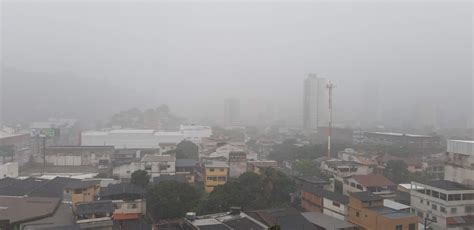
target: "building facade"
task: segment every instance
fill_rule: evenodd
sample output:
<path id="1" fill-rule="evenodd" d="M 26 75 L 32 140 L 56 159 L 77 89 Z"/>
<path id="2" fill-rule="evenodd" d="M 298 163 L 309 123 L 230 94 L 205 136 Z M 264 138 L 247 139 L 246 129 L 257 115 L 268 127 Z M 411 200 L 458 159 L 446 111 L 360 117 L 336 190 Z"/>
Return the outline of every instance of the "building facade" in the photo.
<path id="1" fill-rule="evenodd" d="M 309 76 L 305 79 L 304 83 L 303 114 L 303 127 L 306 129 L 316 129 L 320 126 L 324 126 L 328 124 L 328 107 L 329 103 L 328 98 L 328 92 L 326 88 L 327 83 L 326 79 L 318 77 L 316 74 L 309 74 Z"/>
<path id="2" fill-rule="evenodd" d="M 456 182 L 444 180 L 440 180 L 436 181 L 431 181 L 427 183 L 420 183 L 412 182 L 410 191 L 412 212 L 418 216 L 420 223 L 423 223 L 428 218 L 430 225 L 430 227 L 435 230 L 447 229 L 450 230 L 470 230 L 474 229 L 474 190 L 462 184 Z"/>
<path id="3" fill-rule="evenodd" d="M 454 181 L 463 184 L 467 185 L 470 187 L 474 187 L 474 141 L 450 140 L 449 139 L 447 148 L 445 170 L 445 179 L 450 181 Z"/>
<path id="4" fill-rule="evenodd" d="M 209 193 L 213 191 L 214 187 L 225 184 L 227 182 L 229 174 L 229 166 L 226 162 L 214 161 L 209 161 L 204 163 L 204 182 L 205 190 L 208 194 Z"/>

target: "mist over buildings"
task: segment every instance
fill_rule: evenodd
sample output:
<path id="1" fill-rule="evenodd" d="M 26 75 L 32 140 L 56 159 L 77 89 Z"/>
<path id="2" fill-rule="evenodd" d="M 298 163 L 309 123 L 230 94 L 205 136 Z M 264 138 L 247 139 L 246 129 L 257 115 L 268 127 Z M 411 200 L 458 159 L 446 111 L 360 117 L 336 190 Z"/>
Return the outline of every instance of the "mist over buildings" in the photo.
<path id="1" fill-rule="evenodd" d="M 465 127 L 473 117 L 472 42 L 472 5 L 469 1 L 423 2 L 368 2 L 364 1 L 252 3 L 248 2 L 190 2 L 150 1 L 134 2 L 86 1 L 44 2 L 32 1 L 2 1 L 2 115 L 4 122 L 22 122 L 44 117 L 75 117 L 93 121 L 133 107 L 146 108 L 167 104 L 173 112 L 192 121 L 225 122 L 225 99 L 232 98 L 239 101 L 241 124 L 259 124 L 279 120 L 293 126 L 301 125 L 303 113 L 303 82 L 309 73 L 315 73 L 332 81 L 337 87 L 334 91 L 335 123 L 354 125 L 364 122 L 377 122 L 408 127 L 415 122 L 435 122 L 448 127 Z"/>

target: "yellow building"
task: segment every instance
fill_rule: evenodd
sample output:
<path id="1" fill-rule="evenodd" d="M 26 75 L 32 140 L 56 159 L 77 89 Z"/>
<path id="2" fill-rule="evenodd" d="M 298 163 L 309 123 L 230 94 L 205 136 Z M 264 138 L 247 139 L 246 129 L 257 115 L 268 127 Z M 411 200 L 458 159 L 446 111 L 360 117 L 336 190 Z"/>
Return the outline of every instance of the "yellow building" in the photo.
<path id="1" fill-rule="evenodd" d="M 229 166 L 226 162 L 218 161 L 211 161 L 206 163 L 204 166 L 204 182 L 205 190 L 208 194 L 209 193 L 213 191 L 214 187 L 225 184 L 228 180 Z"/>
<path id="2" fill-rule="evenodd" d="M 99 181 L 94 181 L 90 180 L 92 181 L 76 181 L 72 182 L 66 186 L 65 185 L 64 192 L 64 199 L 66 200 L 70 200 L 74 208 L 75 207 L 77 203 L 86 202 L 90 202 L 95 201 L 100 191 L 100 186 Z"/>

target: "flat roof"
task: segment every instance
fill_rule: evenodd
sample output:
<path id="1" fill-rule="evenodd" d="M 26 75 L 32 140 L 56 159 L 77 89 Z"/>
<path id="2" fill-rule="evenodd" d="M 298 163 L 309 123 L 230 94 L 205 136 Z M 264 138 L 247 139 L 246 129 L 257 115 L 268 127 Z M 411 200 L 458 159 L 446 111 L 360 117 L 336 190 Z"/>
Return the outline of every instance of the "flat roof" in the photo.
<path id="1" fill-rule="evenodd" d="M 467 186 L 453 181 L 443 180 L 435 180 L 424 183 L 419 183 L 425 185 L 437 188 L 448 191 L 463 190 L 472 190 L 471 188 L 467 187 Z"/>
<path id="2" fill-rule="evenodd" d="M 355 192 L 350 194 L 350 196 L 352 196 L 359 200 L 364 201 L 374 201 L 383 200 L 383 198 L 368 191 L 364 191 L 362 192 Z"/>
<path id="3" fill-rule="evenodd" d="M 357 226 L 350 223 L 322 213 L 318 212 L 305 212 L 300 214 L 308 220 L 308 221 L 318 226 L 322 227 L 326 229 L 331 229 L 348 228 L 355 227 Z"/>
<path id="4" fill-rule="evenodd" d="M 205 167 L 222 168 L 228 168 L 229 166 L 226 162 L 222 161 L 206 161 L 205 163 Z"/>
<path id="5" fill-rule="evenodd" d="M 365 133 L 374 134 L 384 135 L 395 136 L 399 136 L 416 137 L 424 137 L 429 138 L 427 137 L 432 137 L 434 136 L 426 135 L 412 134 L 408 134 L 392 132 L 367 132 Z"/>

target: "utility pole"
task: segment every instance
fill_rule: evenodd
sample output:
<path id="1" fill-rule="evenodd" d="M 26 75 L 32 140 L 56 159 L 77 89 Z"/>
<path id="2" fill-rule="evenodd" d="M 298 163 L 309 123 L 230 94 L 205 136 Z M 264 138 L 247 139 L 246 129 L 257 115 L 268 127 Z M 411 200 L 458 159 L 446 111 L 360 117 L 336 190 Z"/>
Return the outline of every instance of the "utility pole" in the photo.
<path id="1" fill-rule="evenodd" d="M 329 102 L 328 104 L 329 112 L 328 131 L 328 150 L 327 155 L 329 159 L 331 156 L 331 143 L 332 125 L 332 91 L 334 87 L 335 89 L 335 85 L 333 85 L 331 81 L 328 81 L 326 88 L 328 89 L 329 99 L 328 97 Z"/>

